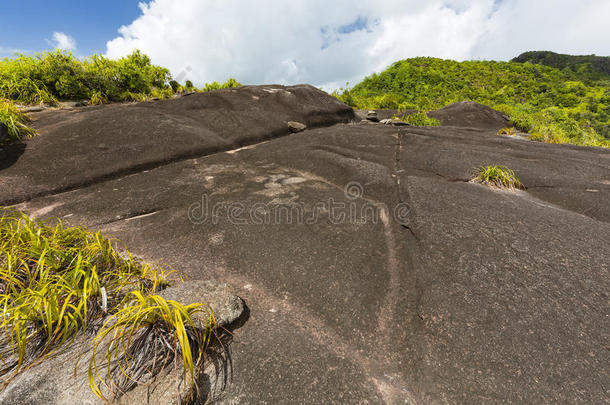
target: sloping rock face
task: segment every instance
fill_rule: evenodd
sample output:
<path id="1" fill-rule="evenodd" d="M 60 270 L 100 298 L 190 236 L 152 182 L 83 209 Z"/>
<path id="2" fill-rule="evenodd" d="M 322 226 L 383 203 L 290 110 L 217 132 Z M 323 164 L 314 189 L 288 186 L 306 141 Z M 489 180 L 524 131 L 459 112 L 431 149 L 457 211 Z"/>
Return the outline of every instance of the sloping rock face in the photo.
<path id="1" fill-rule="evenodd" d="M 436 111 L 426 114 L 430 117 L 438 119 L 444 126 L 449 126 L 466 127 L 493 130 L 496 130 L 509 126 L 509 118 L 504 114 L 488 107 L 471 101 L 464 101 L 455 103 Z"/>
<path id="2" fill-rule="evenodd" d="M 51 193 L 69 190 L 106 179 L 116 178 L 178 160 L 232 149 L 290 134 L 289 121 L 301 122 L 311 128 L 349 121 L 354 116 L 351 109 L 312 86 L 304 85 L 291 87 L 275 86 L 248 86 L 238 89 L 228 89 L 207 93 L 199 93 L 177 99 L 142 103 L 121 104 L 60 111 L 47 111 L 31 115 L 35 120 L 33 126 L 42 135 L 29 141 L 23 157 L 15 164 L 3 171 L 3 180 L 0 186 L 0 202 L 5 204 Z M 2 160 L 12 159 L 8 154 Z"/>
<path id="3" fill-rule="evenodd" d="M 259 111 L 260 121 L 223 132 L 225 138 L 256 132 L 254 142 L 289 134 L 285 121 L 303 122 L 308 130 L 231 150 L 246 143 L 233 142 L 224 149 L 201 149 L 172 155 L 145 169 L 119 155 L 104 161 L 92 159 L 88 166 L 70 158 L 68 143 L 58 182 L 75 188 L 68 193 L 53 192 L 44 178 L 29 174 L 17 191 L 5 185 L 1 195 L 35 216 L 60 218 L 70 225 L 81 224 L 119 238 L 138 256 L 177 268 L 193 279 L 218 279 L 234 287 L 248 304 L 251 318 L 233 334 L 231 382 L 219 396 L 207 396 L 219 403 L 605 403 L 609 357 L 607 325 L 610 251 L 610 152 L 604 149 L 534 143 L 494 135 L 505 123 L 493 112 L 468 104 L 438 111 L 443 127 L 391 127 L 378 124 L 340 124 L 352 111 L 310 88 L 293 92 L 296 102 L 258 109 L 264 86 L 252 97 L 253 88 L 235 90 L 235 97 L 249 102 L 229 104 L 224 94 L 210 96 L 220 104 L 214 117 L 199 110 L 178 109 L 170 102 L 139 108 L 139 123 L 156 134 L 146 148 L 137 150 L 147 156 L 161 156 L 198 128 L 249 111 Z M 51 115 L 38 121 L 43 136 L 31 141 L 18 162 L 0 172 L 1 180 L 52 167 L 57 154 L 37 146 L 66 135 L 58 129 L 67 119 Z M 81 126 L 99 131 L 94 140 L 124 151 L 136 146 L 120 125 L 134 129 L 129 120 L 110 123 L 111 112 L 133 107 L 110 106 L 79 112 Z M 475 166 L 501 164 L 514 170 L 528 189 L 512 192 L 494 190 L 468 181 Z M 196 123 L 189 126 L 162 126 L 170 111 Z M 69 131 L 75 146 L 92 137 L 91 131 Z M 201 131 L 199 139 L 220 143 L 216 133 Z M 107 117 L 107 126 L 87 122 L 99 116 Z M 318 113 L 304 114 L 302 108 L 291 108 L 308 104 Z M 254 126 L 259 122 L 277 122 L 277 126 Z M 315 93 L 310 104 L 298 100 Z M 47 195 L 25 200 L 44 189 Z M 267 128 L 281 128 L 283 132 L 265 133 Z"/>

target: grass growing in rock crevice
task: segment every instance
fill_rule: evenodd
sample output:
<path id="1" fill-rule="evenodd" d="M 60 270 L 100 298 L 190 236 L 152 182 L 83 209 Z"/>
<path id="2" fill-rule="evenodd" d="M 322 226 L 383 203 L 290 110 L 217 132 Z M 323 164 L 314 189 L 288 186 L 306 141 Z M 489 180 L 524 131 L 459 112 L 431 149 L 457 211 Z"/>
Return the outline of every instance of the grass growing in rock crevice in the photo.
<path id="1" fill-rule="evenodd" d="M 0 389 L 4 388 L 14 376 L 64 349 L 77 338 L 93 333 L 97 335 L 93 344 L 89 370 L 89 382 L 94 393 L 105 399 L 99 384 L 106 386 L 105 392 L 116 396 L 132 388 L 146 376 L 151 379 L 164 367 L 179 359 L 183 367 L 185 382 L 201 364 L 203 352 L 210 341 L 210 335 L 215 328 L 213 313 L 203 304 L 182 305 L 177 302 L 166 300 L 155 294 L 167 285 L 166 273 L 136 260 L 127 253 L 121 254 L 99 233 L 91 233 L 81 228 L 66 228 L 61 223 L 51 226 L 31 219 L 18 211 L 2 209 L 0 213 L 0 303 L 3 311 L 0 320 L 0 377 L 4 382 Z M 192 317 L 197 311 L 206 311 L 211 322 L 202 330 L 195 327 Z M 107 372 L 100 375 L 94 358 L 100 350 L 104 350 Z"/>
<path id="2" fill-rule="evenodd" d="M 476 182 L 496 188 L 511 189 L 511 190 L 524 188 L 514 171 L 505 166 L 493 165 L 488 166 L 483 166 L 477 169 L 472 179 L 472 181 Z"/>
<path id="3" fill-rule="evenodd" d="M 497 133 L 497 135 L 507 135 L 512 136 L 516 135 L 516 129 L 513 127 L 503 127 L 505 128 L 501 128 Z"/>

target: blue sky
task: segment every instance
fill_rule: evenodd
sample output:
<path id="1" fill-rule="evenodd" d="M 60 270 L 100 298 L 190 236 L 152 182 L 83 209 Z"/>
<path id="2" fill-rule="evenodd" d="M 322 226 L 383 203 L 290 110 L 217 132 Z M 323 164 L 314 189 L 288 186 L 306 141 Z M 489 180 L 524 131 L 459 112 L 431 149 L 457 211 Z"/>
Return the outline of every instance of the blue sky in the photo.
<path id="1" fill-rule="evenodd" d="M 560 53 L 610 55 L 610 0 L 505 0 L 227 0 L 139 0 L 103 0 L 99 1 L 35 0 L 2 0 L 3 15 L 0 19 L 0 57 L 17 50 L 28 53 L 52 49 L 60 45 L 71 48 L 80 57 L 101 53 L 111 58 L 120 58 L 138 49 L 151 57 L 153 63 L 167 67 L 178 80 L 190 79 L 198 85 L 213 81 L 224 81 L 232 77 L 246 84 L 269 83 L 295 84 L 308 83 L 331 90 L 359 80 L 405 57 L 428 56 L 458 60 L 508 60 L 528 50 L 548 50 Z"/>
<path id="2" fill-rule="evenodd" d="M 106 42 L 117 36 L 120 26 L 129 24 L 141 14 L 137 0 L 68 1 L 64 0 L 2 0 L 2 11 L 0 35 L 0 56 L 4 56 L 12 50 L 19 50 L 33 52 L 54 48 L 44 40 L 51 40 L 54 32 L 62 32 L 76 39 L 79 55 L 89 55 L 93 53 L 104 53 L 106 49 Z"/>

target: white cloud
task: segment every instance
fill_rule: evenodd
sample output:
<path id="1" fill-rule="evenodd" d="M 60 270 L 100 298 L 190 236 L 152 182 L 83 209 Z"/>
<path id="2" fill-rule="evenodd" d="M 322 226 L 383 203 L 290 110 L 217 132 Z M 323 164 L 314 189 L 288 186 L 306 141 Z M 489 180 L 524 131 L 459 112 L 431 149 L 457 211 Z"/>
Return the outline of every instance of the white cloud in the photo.
<path id="1" fill-rule="evenodd" d="M 581 0 L 576 3 L 572 0 L 505 0 L 498 8 L 497 12 L 485 23 L 486 35 L 472 51 L 475 56 L 482 58 L 511 58 L 523 52 L 531 50 L 546 50 L 571 54 L 593 54 L 610 56 L 610 2 L 606 0 Z"/>
<path id="2" fill-rule="evenodd" d="M 0 47 L 0 58 L 5 57 L 11 57 L 19 53 L 28 53 L 28 51 L 12 48 L 1 46 Z"/>
<path id="3" fill-rule="evenodd" d="M 47 41 L 55 48 L 69 51 L 76 51 L 76 42 L 74 38 L 62 32 L 54 32 L 51 41 Z"/>
<path id="4" fill-rule="evenodd" d="M 610 54 L 610 35 L 605 25 L 610 13 L 610 3 L 606 0 L 581 0 L 577 7 L 569 0 L 384 0 L 308 0 L 245 2 L 237 0 L 154 0 L 147 4 L 140 4 L 142 15 L 129 25 L 120 28 L 120 36 L 107 43 L 107 57 L 120 57 L 137 48 L 152 57 L 153 62 L 169 67 L 175 77 L 200 83 L 234 77 L 245 83 L 309 83 L 331 89 L 348 81 L 353 83 L 399 59 L 417 56 L 433 56 L 460 60 L 480 58 L 507 60 L 526 50 L 548 50 L 584 54 Z"/>

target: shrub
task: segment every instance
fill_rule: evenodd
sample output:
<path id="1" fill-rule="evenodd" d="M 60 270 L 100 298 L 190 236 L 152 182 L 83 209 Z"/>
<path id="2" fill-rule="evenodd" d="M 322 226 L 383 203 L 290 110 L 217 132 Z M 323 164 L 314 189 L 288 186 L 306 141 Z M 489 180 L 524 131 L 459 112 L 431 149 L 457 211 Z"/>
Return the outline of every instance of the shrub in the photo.
<path id="1" fill-rule="evenodd" d="M 149 57 L 137 51 L 121 59 L 113 60 L 97 55 L 81 60 L 74 57 L 70 52 L 57 50 L 29 56 L 21 55 L 13 59 L 3 58 L 0 62 L 0 96 L 24 104 L 30 104 L 66 100 L 99 98 L 100 93 L 109 101 L 123 101 L 126 93 L 151 94 L 154 89 L 162 90 L 170 88 L 168 82 L 171 78 L 169 70 L 152 64 Z"/>
<path id="2" fill-rule="evenodd" d="M 472 180 L 492 187 L 513 189 L 517 188 L 518 189 L 523 188 L 521 183 L 513 171 L 505 166 L 483 166 L 477 169 L 472 179 Z"/>
<path id="3" fill-rule="evenodd" d="M 238 87 L 243 85 L 235 80 L 236 79 L 231 78 L 228 81 L 222 84 L 216 81 L 215 81 L 211 83 L 206 83 L 202 89 L 202 91 L 212 91 L 222 89 Z"/>
<path id="4" fill-rule="evenodd" d="M 409 114 L 404 120 L 409 124 L 415 126 L 439 126 L 441 125 L 440 121 L 434 118 L 428 117 L 425 112 L 419 112 L 417 113 Z"/>
<path id="5" fill-rule="evenodd" d="M 171 80 L 170 79 L 169 84 L 171 88 L 174 93 L 178 92 L 181 86 L 180 85 L 176 80 Z"/>

